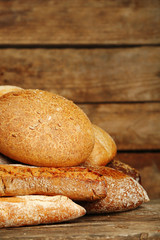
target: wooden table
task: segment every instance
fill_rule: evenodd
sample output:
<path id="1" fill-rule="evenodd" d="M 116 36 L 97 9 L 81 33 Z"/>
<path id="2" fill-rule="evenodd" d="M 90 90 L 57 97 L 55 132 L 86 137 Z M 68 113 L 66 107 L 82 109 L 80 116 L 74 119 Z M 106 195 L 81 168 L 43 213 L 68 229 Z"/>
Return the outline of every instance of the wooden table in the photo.
<path id="1" fill-rule="evenodd" d="M 36 240 L 44 239 L 51 240 L 55 239 L 58 240 L 62 240 L 81 239 L 85 240 L 106 239 L 118 240 L 127 239 L 138 239 L 142 240 L 149 239 L 160 239 L 160 199 L 158 200 L 153 200 L 148 203 L 144 204 L 137 209 L 131 211 L 114 214 L 96 215 L 87 215 L 83 217 L 76 220 L 65 223 L 61 223 L 52 225 L 46 225 L 26 227 L 0 229 L 0 238 L 1 240 L 5 239 L 20 240 L 24 239 L 27 240 L 31 239 Z"/>

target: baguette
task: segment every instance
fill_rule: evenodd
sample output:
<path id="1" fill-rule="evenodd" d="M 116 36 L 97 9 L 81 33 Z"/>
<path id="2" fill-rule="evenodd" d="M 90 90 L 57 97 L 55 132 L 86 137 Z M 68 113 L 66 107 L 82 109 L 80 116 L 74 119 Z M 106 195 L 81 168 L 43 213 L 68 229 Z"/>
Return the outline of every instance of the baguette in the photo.
<path id="1" fill-rule="evenodd" d="M 135 180 L 131 177 L 117 170 L 107 167 L 91 167 L 89 168 L 100 174 L 103 174 L 107 183 L 107 195 L 105 198 L 92 202 L 84 203 L 86 202 L 80 203 L 85 209 L 86 209 L 88 214 L 99 213 L 97 214 L 102 213 L 117 212 L 129 210 L 136 208 L 142 204 L 142 203 L 150 201 L 149 200 L 149 199 L 146 192 L 140 184 Z"/>
<path id="2" fill-rule="evenodd" d="M 30 195 L 52 195 L 50 196 L 59 195 L 64 195 L 68 197 L 73 200 L 91 201 L 105 197 L 107 193 L 105 180 L 101 174 L 94 173 L 86 168 L 82 167 L 76 167 L 56 168 L 34 167 L 25 166 L 21 165 L 18 166 L 14 165 L 0 165 L 0 196 Z"/>
<path id="3" fill-rule="evenodd" d="M 30 225 L 34 225 L 54 223 L 59 222 L 66 221 L 77 218 L 82 216 L 86 213 L 85 209 L 80 206 L 65 196 L 56 196 L 52 197 L 46 196 L 21 196 L 17 197 L 6 197 L 0 198 L 0 228 L 7 227 L 16 227 Z"/>
<path id="4" fill-rule="evenodd" d="M 118 160 L 114 159 L 106 165 L 108 166 L 106 167 L 109 167 L 122 172 L 132 177 L 138 182 L 141 184 L 141 177 L 139 171 L 132 167 L 127 164 L 124 163 Z"/>

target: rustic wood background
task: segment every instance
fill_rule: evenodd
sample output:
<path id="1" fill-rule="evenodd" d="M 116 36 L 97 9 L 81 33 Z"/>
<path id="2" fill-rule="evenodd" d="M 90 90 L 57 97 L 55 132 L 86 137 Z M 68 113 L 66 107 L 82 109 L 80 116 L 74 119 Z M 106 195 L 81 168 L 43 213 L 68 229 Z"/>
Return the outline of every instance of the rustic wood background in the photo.
<path id="1" fill-rule="evenodd" d="M 50 0 L 42 1 L 34 0 L 22 1 L 18 0 L 6 1 L 0 0 L 0 85 L 15 85 L 25 88 L 39 88 L 60 94 L 76 102 L 87 114 L 93 123 L 98 125 L 111 134 L 117 143 L 118 151 L 117 158 L 140 170 L 143 184 L 151 198 L 160 198 L 160 190 L 159 186 L 160 180 L 160 0 L 153 0 L 84 0 Z"/>

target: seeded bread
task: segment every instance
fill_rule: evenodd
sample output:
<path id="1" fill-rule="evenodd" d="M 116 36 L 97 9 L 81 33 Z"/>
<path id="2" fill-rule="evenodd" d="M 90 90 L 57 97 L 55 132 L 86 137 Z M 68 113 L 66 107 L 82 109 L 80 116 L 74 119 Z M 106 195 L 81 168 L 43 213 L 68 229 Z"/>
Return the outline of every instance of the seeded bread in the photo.
<path id="1" fill-rule="evenodd" d="M 92 125 L 90 121 L 83 111 L 76 105 L 72 102 L 60 96 L 45 91 L 37 90 L 22 90 L 20 91 L 8 93 L 0 97 L 0 152 L 5 155 L 14 160 L 28 164 L 38 166 L 50 166 L 54 167 L 71 166 L 75 166 L 85 161 L 91 153 L 94 145 L 94 133 Z"/>

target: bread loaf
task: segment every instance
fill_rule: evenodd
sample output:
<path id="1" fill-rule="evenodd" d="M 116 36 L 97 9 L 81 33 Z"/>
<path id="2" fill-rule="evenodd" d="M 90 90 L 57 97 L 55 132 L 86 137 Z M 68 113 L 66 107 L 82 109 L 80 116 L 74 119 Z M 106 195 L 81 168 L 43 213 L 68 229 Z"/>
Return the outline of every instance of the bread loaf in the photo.
<path id="1" fill-rule="evenodd" d="M 21 196 L 17 197 L 6 197 L 0 198 L 0 228 L 7 227 L 16 227 L 30 225 L 48 224 L 51 223 L 61 222 L 77 218 L 82 216 L 86 213 L 85 209 L 75 203 L 71 200 L 65 196 L 56 196 L 52 197 L 46 196 Z"/>
<path id="2" fill-rule="evenodd" d="M 94 134 L 92 125 L 90 121 L 83 111 L 71 101 L 68 100 L 60 96 L 45 91 L 37 90 L 22 90 L 20 91 L 8 93 L 0 97 L 0 152 L 12 159 L 24 163 L 37 166 L 59 167 L 68 166 L 75 166 L 85 161 L 85 160 L 90 154 L 94 145 Z"/>
<path id="3" fill-rule="evenodd" d="M 30 195 L 35 195 L 33 194 L 42 195 L 64 195 L 74 200 L 92 201 L 98 199 L 102 198 L 106 196 L 106 184 L 104 178 L 100 174 L 94 173 L 86 168 L 80 167 L 53 168 L 39 167 L 20 166 L 6 165 L 0 165 L 0 196 Z"/>
<path id="4" fill-rule="evenodd" d="M 93 126 L 95 137 L 95 142 L 94 147 L 90 155 L 86 160 L 84 163 L 86 166 L 86 164 L 98 166 L 104 166 L 108 163 L 115 157 L 117 150 L 116 144 L 115 143 L 111 136 L 109 134 L 99 127 L 93 124 L 92 126 Z"/>
<path id="5" fill-rule="evenodd" d="M 16 86 L 4 85 L 2 86 L 0 86 L 0 97 L 5 94 L 9 92 L 15 91 L 22 90 L 22 88 Z"/>
<path id="6" fill-rule="evenodd" d="M 90 167 L 90 169 L 91 169 L 98 173 L 103 174 L 107 183 L 107 196 L 103 199 L 88 203 L 81 203 L 81 204 L 87 211 L 87 213 L 102 213 L 117 212 L 124 211 L 136 208 L 142 204 L 143 203 L 149 201 L 149 199 L 146 192 L 140 184 L 131 177 L 117 170 L 111 169 L 113 168 L 103 167 Z"/>
<path id="7" fill-rule="evenodd" d="M 124 173 L 132 177 L 138 182 L 141 184 L 141 177 L 139 171 L 132 167 L 127 164 L 124 163 L 116 159 L 113 159 L 112 161 L 107 164 L 107 168 L 108 167 L 115 169 Z"/>

